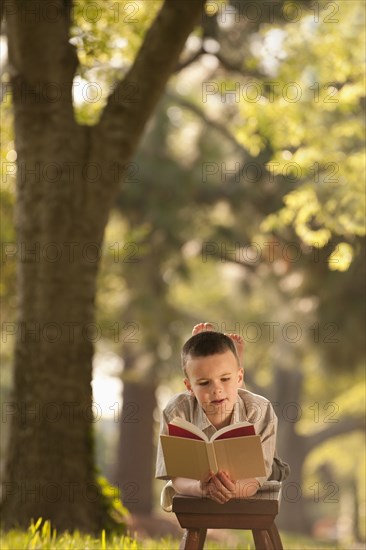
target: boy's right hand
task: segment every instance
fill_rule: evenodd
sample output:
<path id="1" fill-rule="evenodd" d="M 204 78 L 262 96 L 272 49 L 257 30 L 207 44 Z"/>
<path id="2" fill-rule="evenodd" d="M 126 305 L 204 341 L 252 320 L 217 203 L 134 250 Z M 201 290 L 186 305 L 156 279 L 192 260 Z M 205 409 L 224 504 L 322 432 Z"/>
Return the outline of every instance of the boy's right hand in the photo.
<path id="1" fill-rule="evenodd" d="M 231 499 L 235 494 L 236 485 L 225 472 L 220 471 L 215 475 L 211 470 L 208 475 L 205 479 L 200 481 L 200 487 L 202 494 L 202 496 L 210 498 L 216 502 L 220 503 L 224 503 Z"/>
<path id="2" fill-rule="evenodd" d="M 206 322 L 204 323 L 200 323 L 194 326 L 192 330 L 192 335 L 195 335 L 202 332 L 212 331 L 216 331 L 216 330 L 213 324 Z"/>
<path id="3" fill-rule="evenodd" d="M 239 335 L 234 333 L 225 333 L 225 335 L 229 337 L 234 343 L 236 347 L 237 352 L 240 363 L 240 366 L 243 367 L 244 361 L 244 342 L 243 338 Z"/>

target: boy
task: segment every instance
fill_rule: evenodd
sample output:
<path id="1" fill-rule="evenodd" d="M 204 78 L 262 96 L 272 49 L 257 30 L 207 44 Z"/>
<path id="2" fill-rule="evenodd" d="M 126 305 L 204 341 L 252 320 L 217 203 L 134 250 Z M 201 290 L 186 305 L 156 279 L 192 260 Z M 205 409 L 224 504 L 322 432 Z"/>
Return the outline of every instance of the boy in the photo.
<path id="1" fill-rule="evenodd" d="M 185 376 L 184 382 L 187 391 L 172 397 L 163 412 L 160 433 L 168 434 L 168 423 L 176 417 L 181 417 L 195 424 L 210 437 L 220 428 L 242 421 L 247 421 L 255 425 L 256 432 L 261 438 L 266 470 L 266 477 L 238 480 L 232 480 L 226 472 L 220 471 L 215 475 L 211 471 L 205 479 L 200 481 L 184 478 L 174 478 L 164 487 L 162 495 L 162 507 L 166 510 L 171 510 L 171 497 L 176 493 L 199 497 L 208 497 L 219 503 L 223 503 L 232 498 L 243 498 L 253 496 L 267 478 L 282 480 L 288 475 L 288 465 L 275 456 L 275 448 L 277 419 L 269 401 L 263 397 L 252 393 L 242 388 L 243 378 L 243 369 L 240 364 L 239 356 L 243 349 L 243 341 L 239 335 L 228 335 L 211 330 L 209 324 L 201 324 L 194 327 L 193 336 L 184 344 L 182 352 L 182 364 Z M 159 439 L 156 472 L 156 478 L 167 479 L 163 455 Z"/>

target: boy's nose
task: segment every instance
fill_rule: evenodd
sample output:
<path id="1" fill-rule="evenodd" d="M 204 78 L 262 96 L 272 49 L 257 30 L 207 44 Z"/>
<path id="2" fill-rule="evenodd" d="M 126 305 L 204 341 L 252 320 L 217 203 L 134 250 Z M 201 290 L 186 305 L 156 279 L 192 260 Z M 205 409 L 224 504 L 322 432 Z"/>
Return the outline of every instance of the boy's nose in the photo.
<path id="1" fill-rule="evenodd" d="M 221 393 L 223 389 L 221 383 L 216 383 L 214 386 L 213 390 L 214 394 L 219 393 Z"/>

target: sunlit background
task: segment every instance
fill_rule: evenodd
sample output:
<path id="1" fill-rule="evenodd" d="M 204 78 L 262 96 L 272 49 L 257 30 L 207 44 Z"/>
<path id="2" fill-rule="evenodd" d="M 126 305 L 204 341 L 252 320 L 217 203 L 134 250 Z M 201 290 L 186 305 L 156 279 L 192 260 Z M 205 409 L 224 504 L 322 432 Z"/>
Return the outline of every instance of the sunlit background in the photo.
<path id="1" fill-rule="evenodd" d="M 180 64 L 147 128 L 137 154 L 127 172 L 106 229 L 98 285 L 96 326 L 84 336 L 94 342 L 93 383 L 97 462 L 104 477 L 122 488 L 146 469 L 152 485 L 152 493 L 129 503 L 135 513 L 159 513 L 160 481 L 154 481 L 154 464 L 137 455 L 134 473 L 119 467 L 133 443 L 123 429 L 130 423 L 146 438 L 146 448 L 154 453 L 158 435 L 159 413 L 173 394 L 184 390 L 180 368 L 180 348 L 196 322 L 211 321 L 223 332 L 238 332 L 245 338 L 245 372 L 247 388 L 271 399 L 279 420 L 278 445 L 280 455 L 291 464 L 293 475 L 285 484 L 280 528 L 348 546 L 365 539 L 365 446 L 361 421 L 365 408 L 364 375 L 364 181 L 364 3 L 357 0 L 344 2 L 315 2 L 312 9 L 289 1 L 285 16 L 276 13 L 269 21 L 260 2 L 262 18 L 242 11 L 246 2 L 208 2 L 210 18 L 204 30 L 198 26 L 189 38 Z M 107 2 L 102 16 L 81 10 L 85 2 L 78 2 L 71 41 L 77 47 L 81 66 L 74 80 L 73 95 L 76 116 L 81 123 L 95 124 L 116 80 L 126 72 L 161 2 Z M 11 394 L 16 298 L 15 253 L 6 257 L 15 238 L 13 215 L 15 198 L 16 154 L 12 125 L 11 95 L 7 92 L 6 41 L 2 36 L 1 48 L 5 81 L 2 108 L 2 152 L 1 211 L 3 222 L 3 273 L 1 295 L 3 317 L 2 356 L 2 398 L 5 403 Z M 1 441 L 1 464 L 3 469 L 8 434 L 5 423 Z M 115 11 L 117 4 L 127 21 L 122 30 Z M 145 416 L 154 419 L 153 434 L 147 427 Z"/>

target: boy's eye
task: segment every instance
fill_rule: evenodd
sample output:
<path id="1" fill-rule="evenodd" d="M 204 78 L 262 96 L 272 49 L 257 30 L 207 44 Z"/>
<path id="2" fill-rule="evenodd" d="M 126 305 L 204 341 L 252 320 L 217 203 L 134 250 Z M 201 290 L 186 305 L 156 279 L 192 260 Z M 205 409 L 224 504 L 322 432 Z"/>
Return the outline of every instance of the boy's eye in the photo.
<path id="1" fill-rule="evenodd" d="M 230 379 L 230 377 L 228 377 L 220 379 L 224 382 L 231 380 Z"/>
<path id="2" fill-rule="evenodd" d="M 204 382 L 199 382 L 199 384 L 197 385 L 204 386 L 208 384 L 208 381 L 202 381 Z"/>

